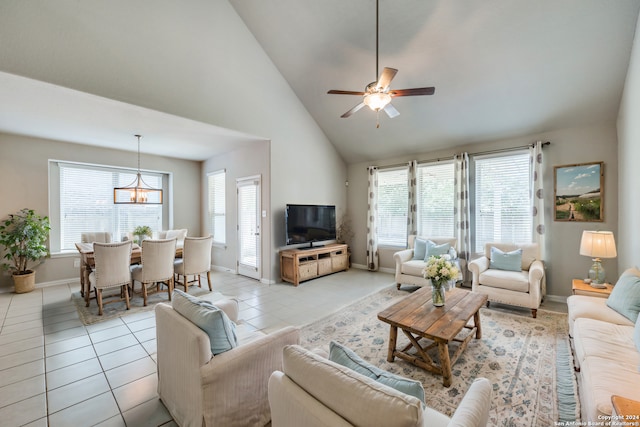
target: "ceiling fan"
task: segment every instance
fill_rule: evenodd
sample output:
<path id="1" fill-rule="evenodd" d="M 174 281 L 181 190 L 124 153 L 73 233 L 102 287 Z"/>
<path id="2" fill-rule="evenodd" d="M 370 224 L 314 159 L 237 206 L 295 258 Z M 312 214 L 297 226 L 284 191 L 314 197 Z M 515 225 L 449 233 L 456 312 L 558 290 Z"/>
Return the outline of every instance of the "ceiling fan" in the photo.
<path id="1" fill-rule="evenodd" d="M 363 100 L 340 117 L 346 119 L 366 105 L 372 110 L 379 114 L 379 110 L 383 110 L 390 118 L 394 118 L 400 114 L 396 108 L 391 104 L 391 99 L 395 97 L 406 96 L 431 95 L 435 93 L 435 87 L 431 87 L 391 90 L 390 85 L 392 80 L 398 71 L 397 69 L 385 67 L 380 75 L 378 74 L 379 68 L 378 64 L 379 48 L 379 32 L 378 28 L 379 16 L 379 0 L 376 0 L 376 76 L 379 76 L 378 80 L 367 85 L 364 92 L 339 90 L 329 90 L 327 94 L 354 95 L 358 95 L 363 96 Z M 376 126 L 379 127 L 379 120 Z"/>

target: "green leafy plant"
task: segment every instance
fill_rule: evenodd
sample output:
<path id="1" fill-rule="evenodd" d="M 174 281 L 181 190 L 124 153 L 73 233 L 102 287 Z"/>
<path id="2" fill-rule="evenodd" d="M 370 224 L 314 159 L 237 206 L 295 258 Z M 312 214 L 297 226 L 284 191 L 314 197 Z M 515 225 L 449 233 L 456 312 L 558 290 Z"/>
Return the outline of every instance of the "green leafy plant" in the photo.
<path id="1" fill-rule="evenodd" d="M 17 275 L 32 273 L 28 266 L 29 261 L 37 261 L 50 254 L 45 244 L 50 230 L 50 223 L 48 217 L 43 217 L 36 214 L 34 210 L 24 208 L 17 213 L 9 215 L 8 219 L 4 220 L 0 226 L 0 244 L 6 248 L 6 253 L 3 258 L 9 260 L 2 263 L 3 269 L 8 270 Z"/>
<path id="2" fill-rule="evenodd" d="M 136 236 L 141 240 L 145 236 L 151 237 L 153 234 L 151 227 L 144 225 L 146 226 L 138 226 L 134 228 L 133 234 Z"/>

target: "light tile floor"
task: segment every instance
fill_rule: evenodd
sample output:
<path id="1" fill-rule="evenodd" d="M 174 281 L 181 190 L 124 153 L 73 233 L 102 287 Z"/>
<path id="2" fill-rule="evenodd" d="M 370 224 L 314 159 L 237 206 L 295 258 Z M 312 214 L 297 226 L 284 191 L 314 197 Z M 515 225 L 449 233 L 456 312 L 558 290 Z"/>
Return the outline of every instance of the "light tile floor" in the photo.
<path id="1" fill-rule="evenodd" d="M 16 426 L 136 426 L 176 426 L 157 395 L 155 320 L 153 311 L 133 314 L 87 326 L 82 325 L 70 295 L 79 288 L 79 282 L 73 281 L 68 284 L 42 288 L 28 294 L 0 293 L 0 423 L 3 427 Z M 235 296 L 240 302 L 240 318 L 257 329 L 271 332 L 287 325 L 301 326 L 320 318 L 393 283 L 393 275 L 352 269 L 346 272 L 339 273 L 302 283 L 297 287 L 282 283 L 267 285 L 234 274 L 217 272 L 211 273 L 214 290 L 228 296 Z M 544 308 L 566 311 L 566 304 L 550 303 Z"/>

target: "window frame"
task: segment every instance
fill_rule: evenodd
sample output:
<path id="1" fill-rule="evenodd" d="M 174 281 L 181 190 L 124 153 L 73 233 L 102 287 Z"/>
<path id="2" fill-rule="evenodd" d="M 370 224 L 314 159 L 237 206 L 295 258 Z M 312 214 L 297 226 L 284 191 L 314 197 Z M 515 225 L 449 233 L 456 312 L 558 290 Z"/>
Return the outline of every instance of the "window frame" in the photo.
<path id="1" fill-rule="evenodd" d="M 377 201 L 378 208 L 376 214 L 376 219 L 377 223 L 376 225 L 378 245 L 380 247 L 400 248 L 405 247 L 407 243 L 408 229 L 407 218 L 409 206 L 409 189 L 408 185 L 409 175 L 409 166 L 390 167 L 378 170 Z M 406 198 L 406 202 L 404 208 L 404 233 L 402 239 L 381 239 L 381 218 L 380 209 L 381 205 L 380 200 L 380 188 L 381 174 L 396 172 L 403 171 L 406 175 L 405 183 L 406 189 L 404 192 Z"/>
<path id="2" fill-rule="evenodd" d="M 417 165 L 416 176 L 416 230 L 418 236 L 444 236 L 455 237 L 455 164 L 453 159 L 449 160 L 441 160 L 437 161 L 420 163 Z M 449 230 L 445 232 L 438 232 L 431 230 L 425 230 L 423 227 L 422 215 L 420 214 L 423 212 L 422 207 L 424 203 L 422 198 L 423 194 L 421 186 L 423 181 L 421 178 L 421 171 L 430 168 L 441 168 L 445 166 L 450 167 L 451 171 L 450 181 L 451 189 L 450 199 L 451 207 Z"/>
<path id="3" fill-rule="evenodd" d="M 207 173 L 207 188 L 206 193 L 207 199 L 206 203 L 207 209 L 207 230 L 212 237 L 213 238 L 212 243 L 220 246 L 226 246 L 226 231 L 227 217 L 226 200 L 227 202 L 226 193 L 227 180 L 226 177 L 226 169 L 221 169 Z M 221 205 L 223 209 L 222 213 L 211 212 L 212 208 L 211 206 L 212 198 L 216 197 L 215 192 L 212 196 L 212 190 L 216 190 L 211 188 L 212 180 L 217 176 L 222 176 L 222 187 L 223 192 L 222 196 L 223 202 Z M 223 224 L 222 228 L 224 233 L 222 240 L 216 238 L 215 227 L 215 217 L 221 217 Z"/>
<path id="4" fill-rule="evenodd" d="M 51 227 L 49 234 L 49 242 L 50 250 L 53 255 L 60 254 L 71 254 L 76 252 L 76 248 L 62 248 L 62 232 L 63 226 L 61 218 L 62 200 L 61 174 L 64 167 L 113 173 L 123 173 L 136 175 L 139 170 L 132 168 L 92 163 L 52 159 L 48 159 L 49 189 L 49 216 Z M 165 194 L 162 205 L 154 205 L 161 207 L 161 230 L 170 228 L 173 216 L 172 205 L 173 174 L 170 172 L 144 169 L 140 169 L 141 174 L 159 177 L 162 184 L 162 189 Z M 122 204 L 118 205 L 113 203 L 113 189 L 110 192 L 111 208 L 122 210 L 135 205 Z M 117 229 L 107 230 L 112 233 L 114 240 L 120 239 L 119 233 Z"/>

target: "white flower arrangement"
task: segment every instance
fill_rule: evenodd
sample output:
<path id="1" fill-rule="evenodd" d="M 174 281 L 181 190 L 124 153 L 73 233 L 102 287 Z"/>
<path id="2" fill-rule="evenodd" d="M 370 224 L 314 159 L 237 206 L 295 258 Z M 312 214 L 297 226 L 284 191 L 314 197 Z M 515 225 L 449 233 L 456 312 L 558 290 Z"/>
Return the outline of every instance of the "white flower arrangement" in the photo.
<path id="1" fill-rule="evenodd" d="M 433 286 L 438 288 L 443 286 L 446 283 L 455 278 L 457 278 L 460 272 L 458 268 L 450 260 L 450 256 L 446 255 L 440 256 L 432 256 L 428 259 L 425 267 L 423 270 L 423 278 L 431 280 Z"/>

